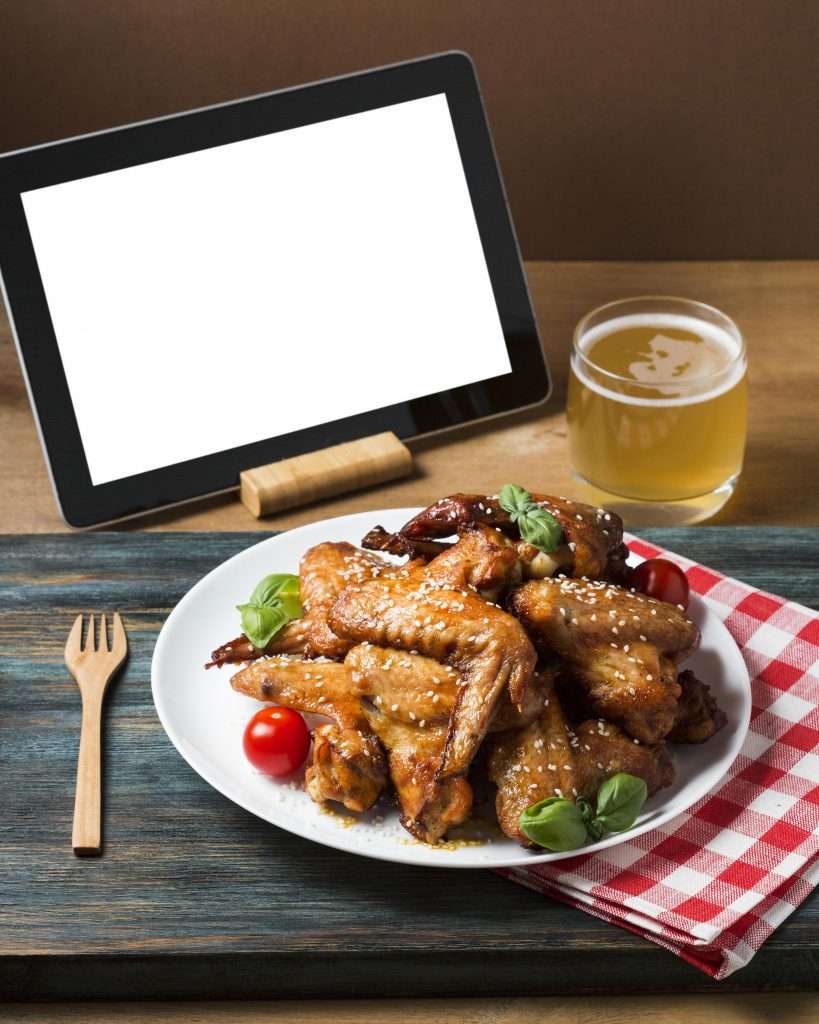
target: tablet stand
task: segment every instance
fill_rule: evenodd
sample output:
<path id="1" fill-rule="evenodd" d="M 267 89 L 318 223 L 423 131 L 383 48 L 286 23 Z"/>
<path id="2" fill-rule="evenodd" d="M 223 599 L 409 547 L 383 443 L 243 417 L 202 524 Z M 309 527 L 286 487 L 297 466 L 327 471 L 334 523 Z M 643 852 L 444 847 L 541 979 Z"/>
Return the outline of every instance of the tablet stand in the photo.
<path id="1" fill-rule="evenodd" d="M 412 472 L 412 457 L 408 448 L 391 431 L 244 471 L 240 474 L 240 498 L 245 507 L 257 518 L 271 513 L 408 475 Z"/>

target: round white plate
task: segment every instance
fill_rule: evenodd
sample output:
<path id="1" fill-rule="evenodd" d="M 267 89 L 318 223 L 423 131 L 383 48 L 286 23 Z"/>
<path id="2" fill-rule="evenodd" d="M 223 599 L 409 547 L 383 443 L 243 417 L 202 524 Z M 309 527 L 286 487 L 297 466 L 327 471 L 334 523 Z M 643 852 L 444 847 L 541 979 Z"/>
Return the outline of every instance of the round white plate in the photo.
<path id="1" fill-rule="evenodd" d="M 400 826 L 396 809 L 385 800 L 374 812 L 355 817 L 340 808 L 337 814 L 318 807 L 297 785 L 279 783 L 253 769 L 243 755 L 241 739 L 245 724 L 261 704 L 233 691 L 228 682 L 232 669 L 203 669 L 212 649 L 240 633 L 235 605 L 245 601 L 260 578 L 272 572 L 298 572 L 299 558 L 308 547 L 325 540 L 357 543 L 376 523 L 395 531 L 419 509 L 393 509 L 348 515 L 311 524 L 262 541 L 222 563 L 191 588 L 170 614 L 159 635 L 152 662 L 152 692 L 158 715 L 171 741 L 193 769 L 224 795 L 252 813 L 288 831 L 331 847 L 383 860 L 443 867 L 501 867 L 526 865 L 560 859 L 573 853 L 531 853 L 503 836 L 474 845 L 456 843 L 437 848 L 417 842 Z M 687 664 L 709 684 L 729 723 L 707 744 L 673 747 L 676 770 L 675 783 L 649 800 L 632 829 L 583 848 L 583 853 L 610 847 L 669 821 L 692 805 L 722 779 L 739 751 L 749 726 L 751 702 L 749 673 L 730 634 L 704 600 L 693 596 L 689 612 L 702 631 L 701 646 Z"/>

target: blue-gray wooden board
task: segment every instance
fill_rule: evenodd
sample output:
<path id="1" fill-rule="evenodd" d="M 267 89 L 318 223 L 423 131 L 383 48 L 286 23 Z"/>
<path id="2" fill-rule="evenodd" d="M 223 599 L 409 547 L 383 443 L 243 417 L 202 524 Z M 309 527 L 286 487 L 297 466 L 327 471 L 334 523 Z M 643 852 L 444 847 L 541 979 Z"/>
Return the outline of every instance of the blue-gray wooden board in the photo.
<path id="1" fill-rule="evenodd" d="M 150 696 L 150 664 L 156 635 L 169 611 L 195 581 L 221 561 L 262 538 L 258 533 L 92 533 L 0 537 L 0 999 L 468 995 L 713 990 L 718 984 L 650 942 L 521 888 L 490 872 L 429 869 L 375 862 L 312 844 L 257 819 L 212 790 L 178 755 L 161 729 Z M 80 716 L 79 695 L 62 662 L 66 634 L 76 613 L 117 609 L 124 615 L 130 642 L 130 660 L 109 691 L 105 712 L 104 857 L 76 860 L 70 842 L 76 750 Z M 644 531 L 646 537 L 723 571 L 816 608 L 819 604 L 819 529 L 698 528 Z M 770 940 L 749 967 L 717 986 L 722 990 L 811 989 L 819 980 L 819 899 L 809 899 Z"/>

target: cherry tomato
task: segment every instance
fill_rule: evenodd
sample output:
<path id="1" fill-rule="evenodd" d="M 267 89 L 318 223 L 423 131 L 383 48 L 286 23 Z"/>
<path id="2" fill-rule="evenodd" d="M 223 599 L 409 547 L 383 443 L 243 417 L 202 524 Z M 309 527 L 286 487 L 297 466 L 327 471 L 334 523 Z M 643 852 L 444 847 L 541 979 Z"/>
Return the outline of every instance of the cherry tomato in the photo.
<path id="1" fill-rule="evenodd" d="M 655 599 L 687 608 L 689 599 L 689 585 L 686 575 L 678 565 L 666 559 L 655 558 L 644 561 L 630 571 L 628 582 L 630 586 Z"/>
<path id="2" fill-rule="evenodd" d="M 271 705 L 260 710 L 250 719 L 244 731 L 243 746 L 246 757 L 260 771 L 277 778 L 283 778 L 293 773 L 305 762 L 310 746 L 310 734 L 302 715 L 290 709 Z"/>

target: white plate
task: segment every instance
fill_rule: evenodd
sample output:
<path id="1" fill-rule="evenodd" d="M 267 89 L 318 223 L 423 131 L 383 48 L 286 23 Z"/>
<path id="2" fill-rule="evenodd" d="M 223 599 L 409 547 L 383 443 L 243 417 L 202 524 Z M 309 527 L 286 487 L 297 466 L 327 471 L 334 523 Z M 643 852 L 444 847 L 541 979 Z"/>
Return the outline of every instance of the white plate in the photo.
<path id="1" fill-rule="evenodd" d="M 168 617 L 158 638 L 152 662 L 152 692 L 158 715 L 171 741 L 193 769 L 224 795 L 252 813 L 284 829 L 327 846 L 383 860 L 440 867 L 495 867 L 525 865 L 559 859 L 576 853 L 532 853 L 503 837 L 476 845 L 428 846 L 415 841 L 399 824 L 397 811 L 386 803 L 351 825 L 352 814 L 326 812 L 297 787 L 279 783 L 255 771 L 243 755 L 241 742 L 244 725 L 261 704 L 233 691 L 229 684 L 230 668 L 205 670 L 203 666 L 213 648 L 239 634 L 237 604 L 245 601 L 261 577 L 273 572 L 298 572 L 299 558 L 308 547 L 325 540 L 357 543 L 376 523 L 395 531 L 419 509 L 393 509 L 343 516 L 295 529 L 256 544 L 219 565 L 189 590 Z M 751 697 L 748 672 L 736 644 L 706 601 L 694 596 L 689 612 L 702 631 L 701 647 L 687 663 L 707 683 L 728 718 L 728 724 L 705 745 L 675 746 L 676 782 L 649 800 L 633 829 L 583 848 L 583 852 L 605 849 L 665 823 L 691 806 L 721 780 L 739 752 L 749 725 Z"/>

